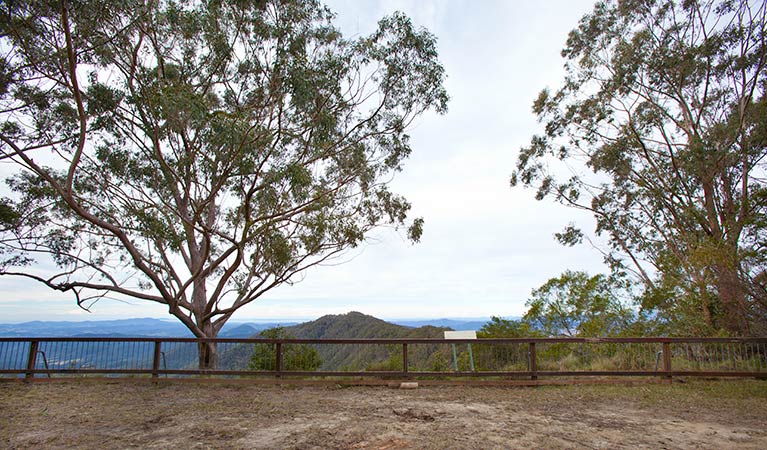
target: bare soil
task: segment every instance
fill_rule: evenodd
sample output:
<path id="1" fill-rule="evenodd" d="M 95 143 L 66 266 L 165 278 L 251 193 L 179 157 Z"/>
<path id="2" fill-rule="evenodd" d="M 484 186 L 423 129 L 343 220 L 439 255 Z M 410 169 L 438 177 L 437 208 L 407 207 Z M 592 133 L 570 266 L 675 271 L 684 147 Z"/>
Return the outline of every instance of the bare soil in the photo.
<path id="1" fill-rule="evenodd" d="M 0 446 L 12 449 L 70 448 L 117 449 L 372 449 L 385 450 L 418 449 L 593 448 L 615 449 L 628 448 L 669 449 L 681 448 L 742 449 L 767 449 L 767 381 L 749 380 L 676 382 L 672 385 L 590 386 L 555 386 L 515 388 L 464 386 L 420 387 L 411 391 L 384 387 L 290 386 L 214 383 L 161 383 L 71 381 L 64 383 L 0 383 Z"/>

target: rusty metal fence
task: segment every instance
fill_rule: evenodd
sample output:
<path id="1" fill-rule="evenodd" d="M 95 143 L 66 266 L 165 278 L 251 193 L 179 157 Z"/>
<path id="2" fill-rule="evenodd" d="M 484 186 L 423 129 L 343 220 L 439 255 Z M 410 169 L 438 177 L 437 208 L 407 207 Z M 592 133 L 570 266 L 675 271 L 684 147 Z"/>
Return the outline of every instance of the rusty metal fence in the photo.
<path id="1" fill-rule="evenodd" d="M 767 378 L 767 338 L 554 338 L 453 340 L 431 339 L 237 339 L 144 338 L 0 338 L 0 379 L 100 376 L 167 377 L 184 377 L 206 375 L 233 377 L 267 376 L 272 377 L 357 377 L 435 379 L 475 377 L 536 380 L 543 377 L 624 376 L 660 377 L 666 379 L 676 376 L 745 377 Z M 199 352 L 203 347 L 214 356 L 208 368 L 200 368 Z"/>

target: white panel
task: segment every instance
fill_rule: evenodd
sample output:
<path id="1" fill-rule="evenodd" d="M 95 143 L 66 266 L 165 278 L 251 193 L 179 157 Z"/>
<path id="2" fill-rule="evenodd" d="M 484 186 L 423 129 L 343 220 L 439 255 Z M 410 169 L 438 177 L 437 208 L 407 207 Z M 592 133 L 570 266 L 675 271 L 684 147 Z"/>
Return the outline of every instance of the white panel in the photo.
<path id="1" fill-rule="evenodd" d="M 476 331 L 444 331 L 444 339 L 477 339 Z"/>

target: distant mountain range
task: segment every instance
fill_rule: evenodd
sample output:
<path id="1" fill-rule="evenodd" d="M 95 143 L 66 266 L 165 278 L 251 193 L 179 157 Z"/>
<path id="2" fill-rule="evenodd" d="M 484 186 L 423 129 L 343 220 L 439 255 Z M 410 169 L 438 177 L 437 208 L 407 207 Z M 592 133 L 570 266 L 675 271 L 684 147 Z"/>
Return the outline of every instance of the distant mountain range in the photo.
<path id="1" fill-rule="evenodd" d="M 408 319 L 400 320 L 392 320 L 391 323 L 408 327 L 415 327 L 429 326 L 449 328 L 455 331 L 478 330 L 490 320 L 490 318 L 458 319 L 444 319 L 434 319 L 412 320 Z"/>
<path id="2" fill-rule="evenodd" d="M 173 320 L 163 320 L 151 318 L 73 322 L 61 321 L 36 321 L 13 324 L 0 324 L 0 337 L 193 337 L 190 331 L 180 322 Z M 275 323 L 227 323 L 218 337 L 243 338 L 252 336 L 263 330 L 280 326 L 296 325 L 296 322 Z"/>
<path id="3" fill-rule="evenodd" d="M 489 320 L 479 319 L 464 320 L 460 319 L 407 319 L 388 322 L 374 318 L 377 322 L 366 322 L 364 327 L 358 316 L 373 317 L 354 312 L 347 315 L 325 316 L 313 321 L 300 324 L 296 321 L 260 323 L 242 323 L 232 322 L 225 325 L 219 337 L 234 338 L 245 338 L 253 336 L 264 330 L 279 326 L 288 327 L 298 326 L 293 331 L 297 337 L 324 337 L 321 333 L 307 330 L 321 329 L 324 323 L 328 328 L 330 334 L 340 333 L 345 336 L 325 336 L 327 337 L 408 337 L 405 330 L 428 326 L 456 330 L 478 330 Z M 12 324 L 0 324 L 0 337 L 192 337 L 191 332 L 178 321 L 149 318 L 71 322 L 67 321 L 35 321 Z M 344 325 L 352 327 L 345 331 L 330 327 L 329 323 L 342 316 L 350 316 L 350 320 L 343 321 Z M 401 327 L 400 336 L 391 327 L 383 327 L 382 323 Z M 384 331 L 389 334 L 384 335 L 376 334 Z"/>

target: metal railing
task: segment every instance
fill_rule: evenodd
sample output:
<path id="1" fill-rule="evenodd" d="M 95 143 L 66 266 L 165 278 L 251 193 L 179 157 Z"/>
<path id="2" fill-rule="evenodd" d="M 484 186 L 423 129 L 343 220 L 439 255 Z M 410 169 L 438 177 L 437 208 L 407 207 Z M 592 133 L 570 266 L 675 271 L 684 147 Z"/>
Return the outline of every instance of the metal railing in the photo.
<path id="1" fill-rule="evenodd" d="M 233 376 L 311 377 L 439 378 L 470 377 L 538 379 L 542 377 L 620 376 L 647 376 L 668 379 L 675 376 L 742 377 L 767 378 L 767 338 L 555 338 L 454 340 L 434 339 L 214 339 L 168 338 L 0 338 L 0 378 L 13 379 L 40 376 L 69 377 L 90 375 L 172 377 L 203 375 Z M 200 351 L 208 352 L 211 368 L 199 368 Z"/>

